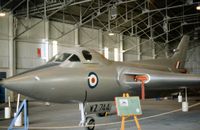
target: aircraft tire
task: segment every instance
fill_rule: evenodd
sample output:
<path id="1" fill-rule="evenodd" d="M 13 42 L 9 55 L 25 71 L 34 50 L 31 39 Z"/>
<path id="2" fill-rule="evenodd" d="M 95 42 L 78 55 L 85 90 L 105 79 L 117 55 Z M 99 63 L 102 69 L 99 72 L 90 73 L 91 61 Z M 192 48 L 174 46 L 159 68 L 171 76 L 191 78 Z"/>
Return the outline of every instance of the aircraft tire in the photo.
<path id="1" fill-rule="evenodd" d="M 85 128 L 88 130 L 94 130 L 95 128 L 95 122 L 94 118 L 90 117 L 86 117 L 86 125 L 90 125 L 89 126 Z"/>

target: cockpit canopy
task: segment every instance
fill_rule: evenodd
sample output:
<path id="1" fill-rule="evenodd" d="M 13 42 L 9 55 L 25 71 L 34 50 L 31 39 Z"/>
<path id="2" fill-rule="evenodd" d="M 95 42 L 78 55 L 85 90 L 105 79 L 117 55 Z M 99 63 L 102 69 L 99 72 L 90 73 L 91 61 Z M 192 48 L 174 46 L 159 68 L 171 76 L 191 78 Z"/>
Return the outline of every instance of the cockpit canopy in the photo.
<path id="1" fill-rule="evenodd" d="M 77 48 L 69 48 L 67 49 L 63 52 L 59 53 L 53 57 L 47 62 L 50 63 L 62 63 L 67 61 L 68 62 L 73 62 L 78 63 L 76 62 L 83 63 L 103 63 L 108 62 L 104 57 L 97 52 L 96 51 L 84 48 L 80 48 L 81 47 Z"/>
<path id="2" fill-rule="evenodd" d="M 48 63 L 55 62 L 61 63 L 67 60 L 71 61 L 72 62 L 80 62 L 80 59 L 77 55 L 69 53 L 61 53 L 56 55 L 48 61 L 50 62 Z"/>

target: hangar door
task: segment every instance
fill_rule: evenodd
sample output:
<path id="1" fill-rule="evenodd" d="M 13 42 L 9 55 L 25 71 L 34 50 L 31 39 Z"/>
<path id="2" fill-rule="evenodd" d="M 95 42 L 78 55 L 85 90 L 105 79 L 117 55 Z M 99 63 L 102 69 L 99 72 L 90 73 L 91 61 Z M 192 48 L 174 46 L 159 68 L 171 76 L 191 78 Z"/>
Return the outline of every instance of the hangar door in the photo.
<path id="1" fill-rule="evenodd" d="M 0 102 L 5 102 L 5 88 L 4 88 L 0 86 Z M 0 80 L 4 79 L 5 77 L 6 79 L 6 72 L 0 72 Z"/>

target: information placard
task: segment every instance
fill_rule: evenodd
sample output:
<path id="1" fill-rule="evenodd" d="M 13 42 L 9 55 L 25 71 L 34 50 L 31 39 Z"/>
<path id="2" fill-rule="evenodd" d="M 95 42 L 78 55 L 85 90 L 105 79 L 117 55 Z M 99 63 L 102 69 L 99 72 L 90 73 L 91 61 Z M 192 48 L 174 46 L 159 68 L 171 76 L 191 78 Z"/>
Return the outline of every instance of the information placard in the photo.
<path id="1" fill-rule="evenodd" d="M 116 105 L 117 113 L 118 116 L 124 116 L 137 115 L 141 115 L 142 113 L 140 102 L 139 97 L 115 97 L 115 101 Z"/>

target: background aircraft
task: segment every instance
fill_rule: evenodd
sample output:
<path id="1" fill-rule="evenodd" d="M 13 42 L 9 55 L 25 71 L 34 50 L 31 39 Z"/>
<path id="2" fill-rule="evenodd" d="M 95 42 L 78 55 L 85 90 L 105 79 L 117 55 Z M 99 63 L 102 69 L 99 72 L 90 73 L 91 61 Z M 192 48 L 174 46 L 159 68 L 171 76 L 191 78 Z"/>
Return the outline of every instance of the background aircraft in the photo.
<path id="1" fill-rule="evenodd" d="M 98 53 L 90 49 L 80 47 L 70 48 L 55 56 L 46 64 L 25 72 L 6 79 L 1 82 L 2 86 L 9 89 L 30 97 L 45 101 L 61 103 L 81 103 L 83 110 L 85 102 L 108 101 L 113 101 L 115 96 L 121 96 L 123 92 L 131 91 L 135 95 L 140 95 L 141 80 L 137 78 L 144 78 L 146 98 L 162 96 L 164 91 L 165 95 L 182 87 L 185 86 L 192 88 L 200 88 L 200 75 L 180 73 L 185 71 L 183 68 L 187 48 L 189 41 L 189 36 L 184 35 L 174 54 L 171 58 L 153 60 L 139 61 L 135 61 L 127 63 L 115 62 L 108 60 Z M 82 119 L 82 123 L 85 124 L 85 119 Z"/>

